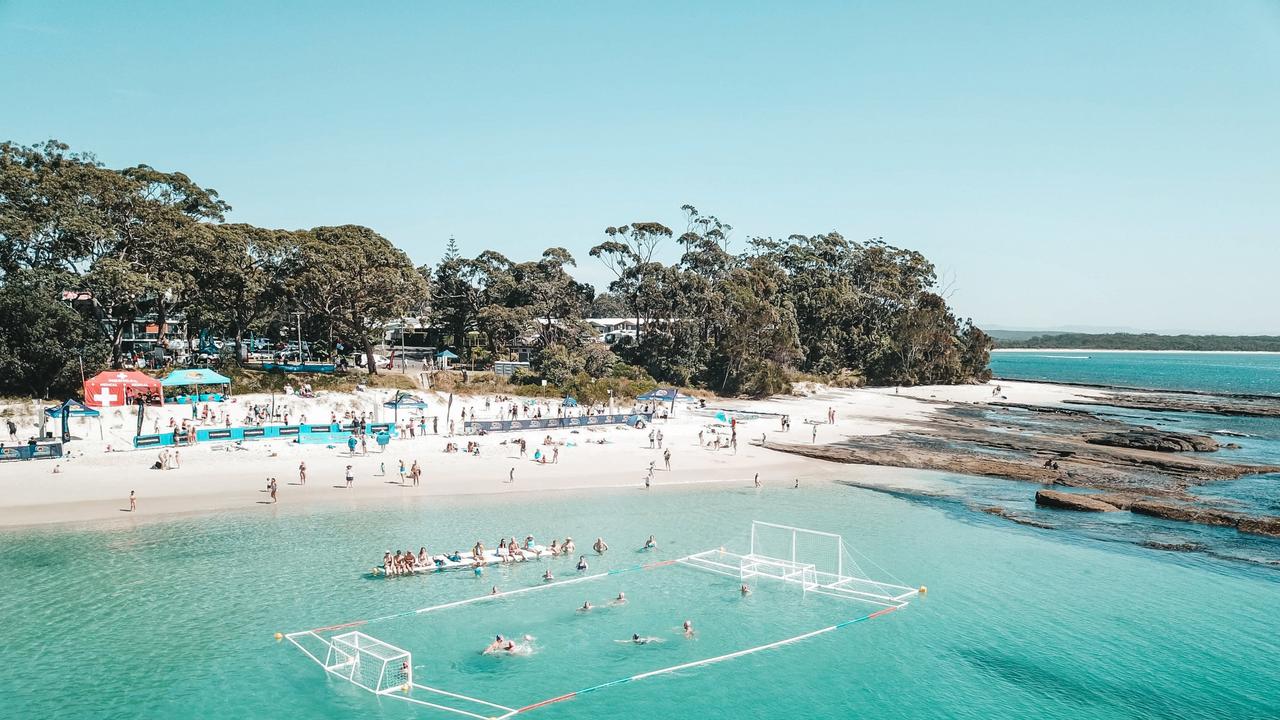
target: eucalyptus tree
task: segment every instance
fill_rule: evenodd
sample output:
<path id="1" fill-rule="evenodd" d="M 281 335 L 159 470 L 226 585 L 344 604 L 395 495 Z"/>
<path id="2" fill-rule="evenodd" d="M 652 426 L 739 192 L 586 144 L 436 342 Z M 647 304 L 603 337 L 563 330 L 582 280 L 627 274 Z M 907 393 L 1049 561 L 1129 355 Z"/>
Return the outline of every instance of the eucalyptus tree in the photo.
<path id="1" fill-rule="evenodd" d="M 332 227 L 320 227 L 295 234 L 299 244 L 286 269 L 290 274 L 289 299 L 314 314 L 328 317 L 334 328 L 357 344 L 365 355 L 369 374 L 377 374 L 373 348 L 382 339 L 387 323 L 402 317 L 420 305 L 427 296 L 428 289 L 425 281 L 406 254 L 373 230 L 356 224 Z"/>
<path id="2" fill-rule="evenodd" d="M 187 308 L 188 322 L 201 327 L 218 327 L 228 331 L 234 342 L 236 363 L 241 362 L 245 354 L 243 345 L 246 332 L 260 329 L 266 320 L 282 311 L 286 295 L 286 270 L 288 258 L 295 245 L 295 236 L 288 231 L 268 229 L 245 224 L 224 224 L 210 227 L 212 241 L 204 244 L 194 258 L 196 262 L 195 281 L 199 290 Z"/>
<path id="3" fill-rule="evenodd" d="M 662 271 L 662 265 L 652 260 L 662 241 L 673 237 L 673 231 L 669 227 L 656 222 L 637 222 L 633 224 L 607 227 L 604 232 L 609 239 L 593 247 L 588 254 L 599 259 L 616 277 L 610 284 L 609 289 L 623 299 L 637 325 L 637 342 L 642 341 L 645 331 L 645 321 L 650 319 L 647 311 L 656 301 L 652 293 L 661 291 L 656 276 Z"/>

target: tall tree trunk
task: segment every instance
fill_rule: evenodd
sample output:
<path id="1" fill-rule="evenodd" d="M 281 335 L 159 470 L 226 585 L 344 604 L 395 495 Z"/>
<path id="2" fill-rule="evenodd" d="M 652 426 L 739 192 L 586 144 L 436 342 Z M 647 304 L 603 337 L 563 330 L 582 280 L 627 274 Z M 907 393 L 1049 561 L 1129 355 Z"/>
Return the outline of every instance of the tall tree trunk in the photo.
<path id="1" fill-rule="evenodd" d="M 242 352 L 243 332 L 243 328 L 238 322 L 235 326 L 234 343 L 235 364 L 239 367 L 243 366 Z"/>
<path id="2" fill-rule="evenodd" d="M 377 375 L 377 369 L 373 351 L 373 344 L 370 340 L 366 339 L 364 341 L 364 348 L 366 356 L 366 364 L 369 375 Z"/>

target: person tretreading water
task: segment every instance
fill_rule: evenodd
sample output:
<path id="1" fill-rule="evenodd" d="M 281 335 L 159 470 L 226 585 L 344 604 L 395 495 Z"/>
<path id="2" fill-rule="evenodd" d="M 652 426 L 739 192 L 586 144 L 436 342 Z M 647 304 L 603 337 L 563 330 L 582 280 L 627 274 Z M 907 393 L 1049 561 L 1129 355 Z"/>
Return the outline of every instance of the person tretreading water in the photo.
<path id="1" fill-rule="evenodd" d="M 644 544 L 644 549 L 653 549 L 657 547 L 656 539 L 654 535 L 650 535 Z"/>
<path id="2" fill-rule="evenodd" d="M 608 545 L 599 536 L 593 544 L 594 551 L 598 554 L 602 554 L 608 550 Z"/>
<path id="3" fill-rule="evenodd" d="M 694 636 L 694 632 L 692 624 L 690 620 L 685 620 L 682 627 L 685 638 L 690 638 Z"/>
<path id="4" fill-rule="evenodd" d="M 627 603 L 627 599 L 624 592 L 620 591 L 616 597 L 609 603 L 612 605 L 619 605 Z"/>
<path id="5" fill-rule="evenodd" d="M 592 605 L 589 600 L 584 602 L 584 604 L 580 607 L 578 609 L 579 612 L 588 612 L 593 609 L 593 605 Z"/>
<path id="6" fill-rule="evenodd" d="M 577 564 L 576 569 L 579 571 L 586 571 L 588 568 L 588 564 L 584 556 L 580 556 L 580 558 Z"/>

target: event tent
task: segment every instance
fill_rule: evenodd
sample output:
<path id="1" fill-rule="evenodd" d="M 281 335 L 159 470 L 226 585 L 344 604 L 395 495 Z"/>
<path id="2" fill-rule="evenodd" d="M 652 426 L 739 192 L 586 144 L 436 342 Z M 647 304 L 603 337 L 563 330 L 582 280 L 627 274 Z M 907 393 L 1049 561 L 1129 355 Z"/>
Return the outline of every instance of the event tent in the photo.
<path id="1" fill-rule="evenodd" d="M 161 381 L 164 387 L 200 385 L 231 385 L 230 379 L 208 368 L 194 368 L 173 371 Z"/>
<path id="2" fill-rule="evenodd" d="M 109 370 L 98 374 L 84 382 L 84 394 L 86 404 L 98 407 L 118 407 L 127 405 L 133 397 L 144 396 L 156 402 L 161 402 L 163 398 L 163 387 L 160 380 L 137 371 Z"/>
<path id="3" fill-rule="evenodd" d="M 400 408 L 423 409 L 427 408 L 428 404 L 425 400 L 405 391 L 400 391 L 389 401 L 383 403 L 383 407 L 392 408 L 395 414 L 395 420 L 398 428 L 398 412 Z"/>
<path id="4" fill-rule="evenodd" d="M 677 388 L 659 388 L 639 396 L 637 399 L 641 401 L 672 401 L 677 397 L 678 393 Z"/>
<path id="5" fill-rule="evenodd" d="M 100 412 L 89 407 L 84 403 L 76 399 L 71 398 L 58 405 L 45 409 L 45 415 L 50 418 L 61 419 L 61 438 L 63 442 L 69 442 L 71 438 L 69 421 L 70 417 L 96 417 L 100 419 Z M 99 421 L 100 439 L 102 436 L 101 424 Z"/>
<path id="6" fill-rule="evenodd" d="M 459 356 L 452 352 L 446 349 L 436 354 L 434 358 L 438 361 L 437 364 L 443 369 L 448 369 L 451 361 L 459 359 Z"/>

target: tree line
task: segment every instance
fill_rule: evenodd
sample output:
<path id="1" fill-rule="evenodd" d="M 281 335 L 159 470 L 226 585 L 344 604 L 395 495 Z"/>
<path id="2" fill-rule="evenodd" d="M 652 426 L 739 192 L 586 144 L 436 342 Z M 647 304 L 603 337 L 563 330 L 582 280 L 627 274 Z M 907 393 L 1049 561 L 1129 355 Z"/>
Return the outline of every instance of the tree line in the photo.
<path id="1" fill-rule="evenodd" d="M 633 222 L 609 227 L 588 254 L 614 275 L 604 293 L 572 277 L 577 260 L 564 247 L 549 248 L 534 260 L 514 261 L 491 249 L 467 259 L 451 239 L 439 263 L 416 267 L 402 250 L 370 228 L 354 224 L 287 231 L 225 221 L 231 207 L 215 192 L 179 172 L 164 172 L 145 165 L 115 170 L 57 140 L 35 145 L 0 143 L 0 392 L 40 395 L 74 391 L 83 372 L 122 365 L 126 330 L 137 317 L 153 317 L 162 337 L 176 317 L 184 318 L 189 336 L 226 338 L 235 363 L 251 333 L 279 336 L 286 324 L 316 346 L 335 353 L 340 343 L 363 354 L 374 373 L 373 353 L 389 324 L 409 315 L 430 326 L 433 341 L 483 365 L 524 352 L 533 360 L 528 378 L 564 385 L 575 379 L 626 377 L 756 395 L 783 391 L 801 374 L 856 383 L 955 383 L 986 377 L 991 339 L 969 321 L 957 319 L 937 290 L 935 269 L 922 255 L 877 241 L 855 242 L 833 233 L 782 239 L 750 237 L 741 252 L 730 252 L 732 226 L 686 205 L 682 233 L 656 222 Z M 635 330 L 612 344 L 603 344 L 585 317 L 631 317 Z M 659 262 L 671 243 L 680 256 L 673 264 Z"/>
<path id="2" fill-rule="evenodd" d="M 1212 335 L 1166 335 L 1146 333 L 1053 333 L 1018 339 L 997 338 L 996 343 L 998 348 L 1071 349 L 1177 351 L 1231 351 L 1280 352 L 1280 336 L 1234 336 Z"/>

